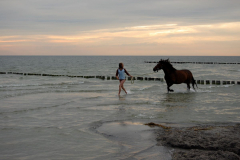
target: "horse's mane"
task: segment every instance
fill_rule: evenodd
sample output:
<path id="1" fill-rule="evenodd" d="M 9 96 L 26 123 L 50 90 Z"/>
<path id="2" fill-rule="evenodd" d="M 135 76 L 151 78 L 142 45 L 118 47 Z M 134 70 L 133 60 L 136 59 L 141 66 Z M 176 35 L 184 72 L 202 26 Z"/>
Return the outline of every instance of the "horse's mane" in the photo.
<path id="1" fill-rule="evenodd" d="M 176 71 L 176 70 L 172 65 L 169 60 L 170 59 L 164 60 L 162 59 L 158 62 L 164 64 L 166 67 L 172 71 Z"/>

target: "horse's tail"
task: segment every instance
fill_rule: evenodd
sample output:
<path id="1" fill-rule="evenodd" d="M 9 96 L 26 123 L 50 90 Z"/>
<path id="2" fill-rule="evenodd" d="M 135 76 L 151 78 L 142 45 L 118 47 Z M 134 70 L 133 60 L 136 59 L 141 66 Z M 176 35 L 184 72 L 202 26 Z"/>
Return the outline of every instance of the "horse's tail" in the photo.
<path id="1" fill-rule="evenodd" d="M 192 84 L 193 90 L 194 88 L 195 90 L 194 83 L 198 89 L 198 87 L 196 81 L 193 76 L 192 79 Z"/>

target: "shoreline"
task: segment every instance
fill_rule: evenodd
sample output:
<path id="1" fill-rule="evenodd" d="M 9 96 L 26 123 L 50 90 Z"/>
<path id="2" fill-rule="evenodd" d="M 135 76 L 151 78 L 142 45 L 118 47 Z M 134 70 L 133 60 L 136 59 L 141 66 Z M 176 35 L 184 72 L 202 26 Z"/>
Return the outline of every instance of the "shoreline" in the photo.
<path id="1" fill-rule="evenodd" d="M 173 160 L 185 160 L 190 159 L 207 160 L 214 159 L 223 160 L 227 159 L 236 160 L 240 160 L 240 124 L 208 125 L 197 125 L 189 127 L 170 127 L 166 125 L 157 124 L 153 123 L 146 124 L 151 127 L 157 126 L 161 128 L 156 131 L 157 141 L 157 145 L 160 146 L 170 147 L 170 148 L 174 149 L 172 156 Z"/>

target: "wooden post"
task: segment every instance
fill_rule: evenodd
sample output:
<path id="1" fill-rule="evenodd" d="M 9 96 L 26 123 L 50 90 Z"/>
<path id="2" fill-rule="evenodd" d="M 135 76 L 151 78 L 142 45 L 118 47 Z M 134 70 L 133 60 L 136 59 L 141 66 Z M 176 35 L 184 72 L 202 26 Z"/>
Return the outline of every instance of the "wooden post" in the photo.
<path id="1" fill-rule="evenodd" d="M 208 80 L 206 80 L 206 84 L 209 85 L 210 83 L 210 81 Z"/>
<path id="2" fill-rule="evenodd" d="M 214 84 L 215 86 L 216 82 L 215 80 L 214 80 L 212 80 L 212 84 Z"/>

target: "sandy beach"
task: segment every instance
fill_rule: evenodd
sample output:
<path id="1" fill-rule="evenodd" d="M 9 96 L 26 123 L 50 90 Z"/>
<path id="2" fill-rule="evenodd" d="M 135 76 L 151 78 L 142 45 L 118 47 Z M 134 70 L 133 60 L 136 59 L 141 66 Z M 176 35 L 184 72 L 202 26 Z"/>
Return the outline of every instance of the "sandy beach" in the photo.
<path id="1" fill-rule="evenodd" d="M 164 146 L 169 147 L 173 149 L 172 158 L 175 160 L 189 160 L 189 159 L 193 160 L 197 159 L 198 160 L 217 160 L 215 159 L 222 160 L 240 160 L 240 124 L 218 125 L 199 125 L 191 127 L 170 127 L 166 125 L 151 123 L 147 124 L 152 127 L 157 125 L 160 129 L 157 132 L 157 141 L 159 146 Z"/>

